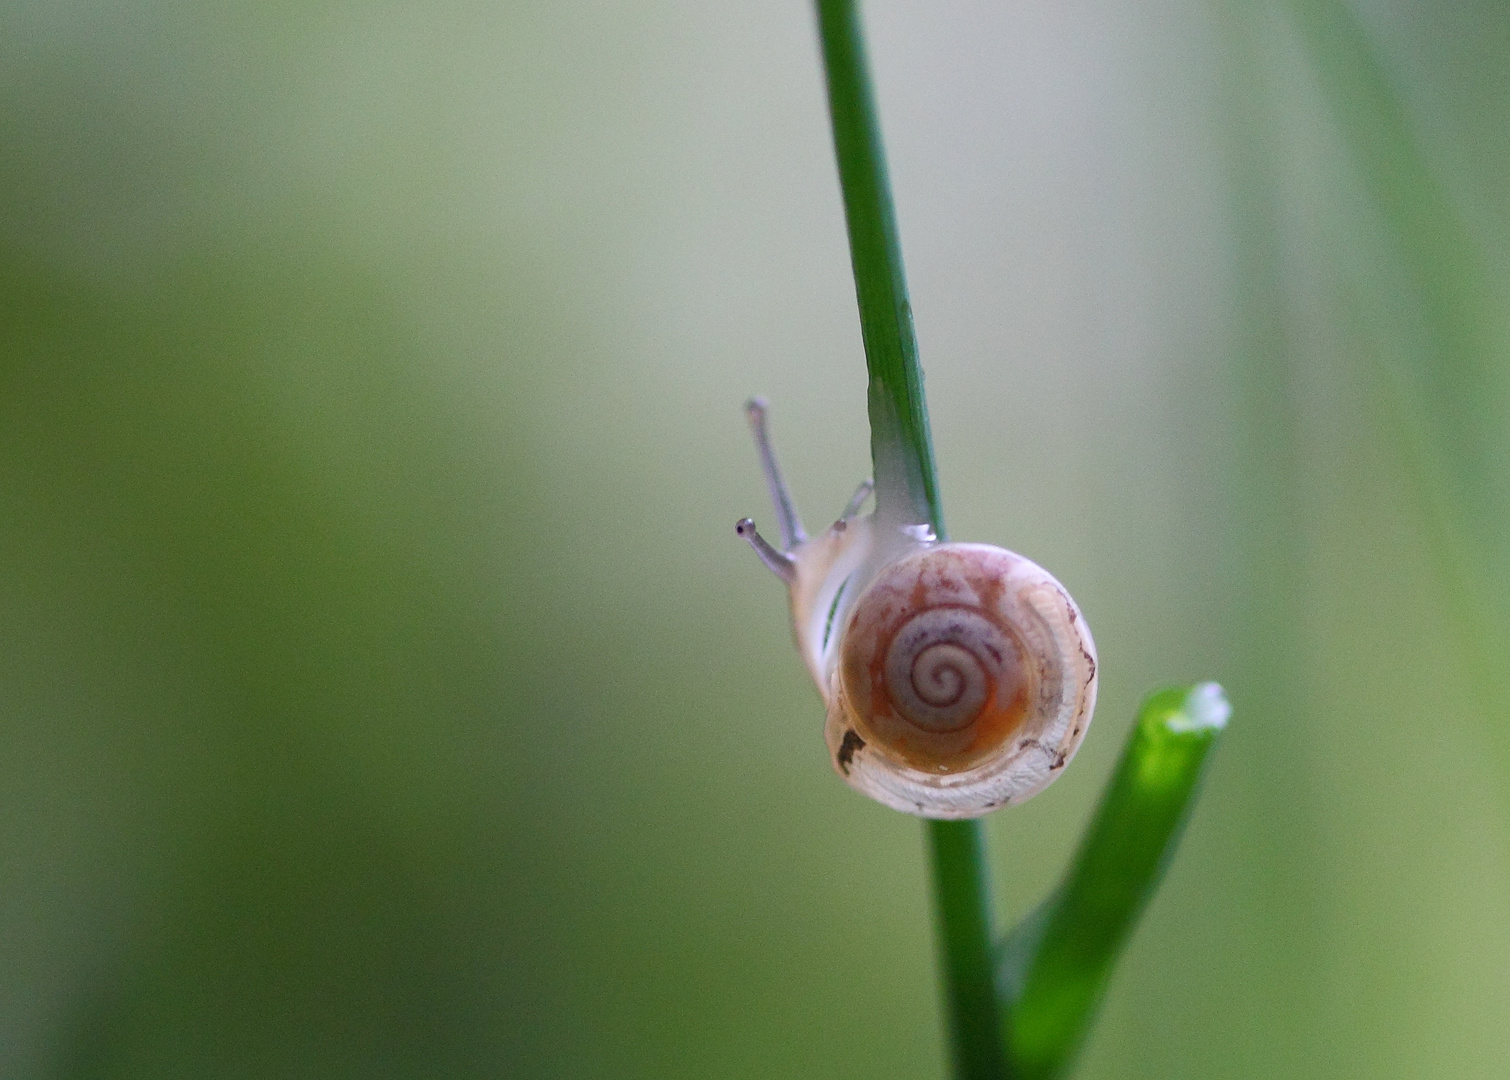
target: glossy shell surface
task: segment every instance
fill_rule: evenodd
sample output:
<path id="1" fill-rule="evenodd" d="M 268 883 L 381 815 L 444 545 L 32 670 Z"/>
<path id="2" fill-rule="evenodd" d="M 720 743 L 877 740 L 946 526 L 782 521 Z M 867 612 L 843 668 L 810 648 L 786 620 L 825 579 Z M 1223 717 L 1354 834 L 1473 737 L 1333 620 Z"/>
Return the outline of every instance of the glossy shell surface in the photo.
<path id="1" fill-rule="evenodd" d="M 1077 606 L 1060 584 L 1036 563 L 1005 549 L 979 544 L 936 543 L 923 545 L 881 566 L 860 594 L 845 606 L 832 649 L 824 639 L 810 654 L 827 703 L 825 737 L 837 771 L 856 789 L 897 810 L 933 818 L 970 818 L 1027 798 L 1051 782 L 1074 755 L 1089 725 L 1096 697 L 1096 656 L 1093 641 Z"/>

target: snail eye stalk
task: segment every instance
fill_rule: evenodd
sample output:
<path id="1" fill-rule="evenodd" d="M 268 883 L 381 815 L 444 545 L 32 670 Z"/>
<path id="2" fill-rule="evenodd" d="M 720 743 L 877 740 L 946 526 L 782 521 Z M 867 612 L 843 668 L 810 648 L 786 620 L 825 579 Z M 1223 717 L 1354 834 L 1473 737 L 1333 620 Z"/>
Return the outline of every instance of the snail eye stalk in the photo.
<path id="1" fill-rule="evenodd" d="M 758 533 L 753 519 L 746 517 L 736 523 L 736 533 L 747 541 L 764 564 L 789 585 L 796 579 L 796 565 L 791 556 L 777 549 Z"/>
<path id="2" fill-rule="evenodd" d="M 767 425 L 767 402 L 762 397 L 755 397 L 746 402 L 745 413 L 755 439 L 762 468 L 777 518 L 782 550 L 788 553 L 807 539 L 793 500 L 780 472 L 769 436 Z"/>

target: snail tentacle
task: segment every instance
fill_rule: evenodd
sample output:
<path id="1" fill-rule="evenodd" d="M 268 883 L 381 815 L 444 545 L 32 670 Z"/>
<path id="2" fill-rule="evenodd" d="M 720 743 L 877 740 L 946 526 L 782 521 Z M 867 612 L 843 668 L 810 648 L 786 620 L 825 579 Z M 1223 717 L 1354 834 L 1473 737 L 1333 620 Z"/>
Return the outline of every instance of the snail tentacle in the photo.
<path id="1" fill-rule="evenodd" d="M 780 472 L 769 436 L 766 421 L 768 405 L 765 399 L 757 396 L 746 402 L 745 411 L 755 439 L 762 468 L 775 510 L 783 551 L 790 552 L 807 538 L 794 502 Z"/>
<path id="2" fill-rule="evenodd" d="M 860 483 L 837 520 L 846 522 L 856 517 L 866 500 L 874 490 L 874 481 L 868 478 Z"/>
<path id="3" fill-rule="evenodd" d="M 763 563 L 779 577 L 790 585 L 796 578 L 796 562 L 790 555 L 778 550 L 758 532 L 753 519 L 746 517 L 736 523 L 736 533 L 747 541 Z"/>

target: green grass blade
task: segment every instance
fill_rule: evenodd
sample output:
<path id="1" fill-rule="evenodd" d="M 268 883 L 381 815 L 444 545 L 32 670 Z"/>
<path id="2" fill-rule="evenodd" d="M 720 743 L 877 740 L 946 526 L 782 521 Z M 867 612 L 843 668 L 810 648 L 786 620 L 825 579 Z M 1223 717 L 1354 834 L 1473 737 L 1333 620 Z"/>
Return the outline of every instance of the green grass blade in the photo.
<path id="1" fill-rule="evenodd" d="M 933 821 L 928 823 L 938 926 L 939 947 L 945 973 L 946 1012 L 955 1076 L 971 1080 L 1002 1080 L 1010 1074 L 998 1021 L 999 1005 L 989 943 L 991 939 L 991 911 L 982 830 L 977 820 Z"/>
<path id="2" fill-rule="evenodd" d="M 1005 983 L 993 974 L 991 912 L 980 821 L 928 822 L 948 1030 L 955 1076 L 963 1080 L 1006 1080 L 1019 1074 L 1017 1055 L 1033 1075 L 1050 1075 L 1066 1061 L 1082 1035 L 1116 953 L 1161 874 L 1184 819 L 1206 752 L 1225 719 L 1226 701 L 1213 683 L 1191 689 L 1166 692 L 1149 700 L 1073 870 L 1058 894 L 1006 942 Z M 946 534 L 898 234 L 858 13 L 854 0 L 817 0 L 820 37 L 869 378 L 868 398 L 878 511 L 891 517 L 930 523 L 941 540 Z M 1003 1024 L 1002 986 L 1014 991 L 1013 1005 L 1022 1013 Z M 1007 1052 L 1007 1038 L 1016 1038 L 1014 1056 Z"/>
<path id="3" fill-rule="evenodd" d="M 818 0 L 817 8 L 828 95 L 869 379 L 868 401 L 878 508 L 917 523 L 929 522 L 940 539 L 946 536 L 923 385 L 893 203 L 856 0 Z"/>
<path id="4" fill-rule="evenodd" d="M 1119 952 L 1166 869 L 1191 808 L 1207 756 L 1226 723 L 1230 708 L 1219 686 L 1207 683 L 1159 691 L 1147 699 L 1075 859 L 1060 887 L 1008 937 L 1002 948 L 997 975 L 1008 1004 L 1004 1025 L 1017 1075 L 1032 1080 L 1060 1075 L 1080 1045 Z"/>
<path id="5" fill-rule="evenodd" d="M 940 540 L 947 537 L 899 238 L 856 0 L 817 0 L 819 32 L 869 380 L 868 401 L 878 511 L 892 518 L 930 524 Z M 928 822 L 949 1041 L 956 1076 L 964 1080 L 1003 1080 L 1010 1076 L 996 1019 L 998 1005 L 991 977 L 992 927 L 980 822 Z"/>

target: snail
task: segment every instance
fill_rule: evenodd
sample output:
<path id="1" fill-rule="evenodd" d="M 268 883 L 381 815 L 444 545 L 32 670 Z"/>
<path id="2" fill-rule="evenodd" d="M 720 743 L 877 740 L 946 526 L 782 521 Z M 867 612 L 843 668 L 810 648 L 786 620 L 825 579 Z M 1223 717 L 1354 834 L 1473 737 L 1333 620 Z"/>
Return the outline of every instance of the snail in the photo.
<path id="1" fill-rule="evenodd" d="M 796 645 L 826 704 L 825 738 L 835 769 L 850 786 L 892 808 L 924 818 L 969 819 L 1032 796 L 1055 779 L 1079 747 L 1092 717 L 1097 688 L 1095 647 L 1083 617 L 1070 595 L 1052 575 L 1027 558 L 996 546 L 938 541 L 930 528 L 898 509 L 908 502 L 887 489 L 900 483 L 883 476 L 880 489 L 865 481 L 836 521 L 819 536 L 808 538 L 777 466 L 767 431 L 765 402 L 757 397 L 745 406 L 780 530 L 780 548 L 761 536 L 751 518 L 740 519 L 735 530 L 787 585 Z M 874 491 L 876 508 L 869 516 L 859 513 Z"/>

